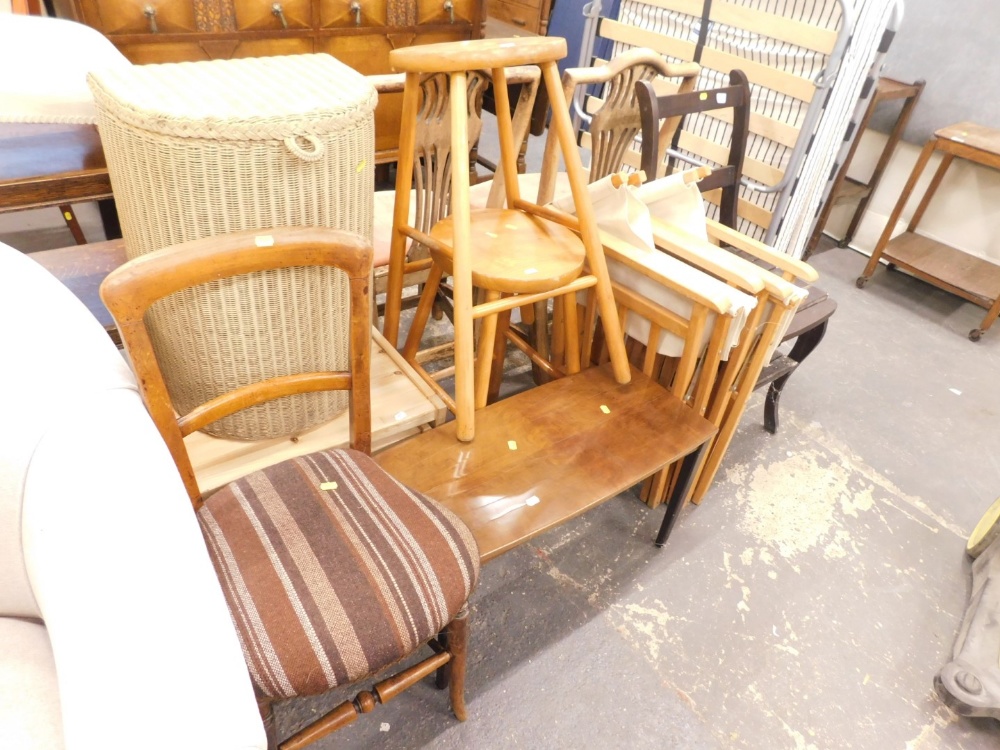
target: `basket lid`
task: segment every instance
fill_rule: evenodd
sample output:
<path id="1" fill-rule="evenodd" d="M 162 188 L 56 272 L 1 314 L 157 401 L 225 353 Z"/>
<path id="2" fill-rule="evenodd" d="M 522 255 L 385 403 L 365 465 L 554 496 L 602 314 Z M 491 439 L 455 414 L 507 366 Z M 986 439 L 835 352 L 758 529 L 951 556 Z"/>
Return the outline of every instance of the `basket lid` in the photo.
<path id="1" fill-rule="evenodd" d="M 130 125 L 149 131 L 181 137 L 223 140 L 271 140 L 303 135 L 322 135 L 372 116 L 378 95 L 364 76 L 327 54 L 300 55 L 146 65 L 94 71 L 87 76 L 97 106 Z"/>

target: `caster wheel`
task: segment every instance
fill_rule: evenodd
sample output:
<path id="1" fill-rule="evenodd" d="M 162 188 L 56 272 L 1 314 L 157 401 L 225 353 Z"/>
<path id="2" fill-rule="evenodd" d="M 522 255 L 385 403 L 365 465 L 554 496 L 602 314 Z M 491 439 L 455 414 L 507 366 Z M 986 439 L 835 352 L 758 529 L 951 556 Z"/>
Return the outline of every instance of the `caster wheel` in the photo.
<path id="1" fill-rule="evenodd" d="M 862 289 L 866 286 L 869 280 L 868 277 L 861 276 L 856 279 L 856 284 L 857 288 Z"/>
<path id="2" fill-rule="evenodd" d="M 892 263 L 888 263 L 886 267 L 886 271 L 892 272 L 897 270 L 897 268 L 896 264 Z"/>
<path id="3" fill-rule="evenodd" d="M 968 337 L 970 341 L 976 342 L 980 340 L 982 336 L 983 332 L 982 330 L 977 328 L 978 329 L 973 329 L 969 332 Z"/>
<path id="4" fill-rule="evenodd" d="M 998 498 L 988 509 L 981 518 L 972 532 L 967 542 L 966 552 L 975 559 L 994 541 L 1000 536 L 1000 498 Z"/>

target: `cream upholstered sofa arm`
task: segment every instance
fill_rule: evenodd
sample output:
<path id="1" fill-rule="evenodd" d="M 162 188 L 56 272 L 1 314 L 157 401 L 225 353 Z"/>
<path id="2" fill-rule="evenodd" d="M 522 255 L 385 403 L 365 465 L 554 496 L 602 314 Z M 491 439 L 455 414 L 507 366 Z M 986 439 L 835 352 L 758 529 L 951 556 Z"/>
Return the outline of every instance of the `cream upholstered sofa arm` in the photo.
<path id="1" fill-rule="evenodd" d="M 23 542 L 28 575 L 50 638 L 57 669 L 64 738 L 67 748 L 264 748 L 266 743 L 249 678 L 234 629 L 187 496 L 167 450 L 133 390 L 113 390 L 83 404 L 50 429 L 36 448 L 26 481 L 23 510 Z"/>
<path id="2" fill-rule="evenodd" d="M 0 243 L 0 348 L 9 355 L 0 371 L 0 629 L 9 634 L 27 634 L 32 653 L 0 638 L 0 747 L 133 748 L 266 748 L 266 740 L 238 639 L 186 493 L 167 450 L 141 402 L 132 375 L 99 323 L 63 285 L 23 254 Z"/>

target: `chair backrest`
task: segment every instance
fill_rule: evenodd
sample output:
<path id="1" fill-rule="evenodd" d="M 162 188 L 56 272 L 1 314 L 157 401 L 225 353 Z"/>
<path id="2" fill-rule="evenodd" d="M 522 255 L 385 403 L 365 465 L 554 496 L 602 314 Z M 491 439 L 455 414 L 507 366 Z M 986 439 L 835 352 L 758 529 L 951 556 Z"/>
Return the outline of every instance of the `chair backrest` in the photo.
<path id="1" fill-rule="evenodd" d="M 641 120 L 634 87 L 640 81 L 684 93 L 693 89 L 700 71 L 698 63 L 670 63 L 653 50 L 639 48 L 628 51 L 607 62 L 584 68 L 569 68 L 562 75 L 563 92 L 567 102 L 572 102 L 581 87 L 600 85 L 602 98 L 586 97 L 584 106 L 592 116 L 589 127 L 580 133 L 580 144 L 591 152 L 588 180 L 594 182 L 627 167 L 636 168 L 640 166 L 634 144 L 641 127 Z M 558 160 L 556 139 L 550 133 L 546 143 L 539 189 L 539 203 L 547 203 L 554 198 Z M 665 127 L 676 128 L 679 118 L 674 122 L 665 123 Z M 663 79 L 681 79 L 675 84 Z"/>
<path id="2" fill-rule="evenodd" d="M 293 394 L 332 390 L 350 390 L 350 439 L 352 448 L 369 453 L 371 440 L 370 387 L 370 353 L 371 331 L 369 277 L 373 255 L 370 245 L 357 235 L 327 228 L 281 228 L 267 231 L 253 230 L 178 244 L 134 259 L 112 272 L 101 285 L 101 296 L 115 320 L 138 381 L 143 400 L 171 452 L 196 508 L 200 506 L 201 496 L 183 438 L 218 419 L 245 408 Z M 349 282 L 350 320 L 348 370 L 339 372 L 303 372 L 273 378 L 239 387 L 178 416 L 174 409 L 143 316 L 154 302 L 181 290 L 238 276 L 280 268 L 328 266 L 343 270 Z"/>
<path id="3" fill-rule="evenodd" d="M 732 70 L 730 74 L 730 85 L 720 88 L 659 96 L 647 81 L 639 81 L 635 84 L 642 127 L 642 168 L 651 180 L 665 171 L 664 158 L 674 136 L 673 130 L 661 128 L 661 120 L 665 119 L 674 123 L 674 130 L 684 116 L 722 109 L 731 109 L 731 134 L 727 158 L 718 160 L 724 165 L 698 183 L 702 193 L 722 188 L 719 221 L 732 228 L 736 227 L 740 182 L 749 134 L 750 92 L 747 78 L 741 70 Z"/>
<path id="4" fill-rule="evenodd" d="M 413 184 L 416 191 L 416 201 L 414 226 L 421 231 L 429 232 L 431 227 L 450 213 L 451 169 L 451 129 L 448 76 L 442 73 L 426 75 L 421 81 L 421 101 L 415 130 Z M 488 71 L 471 71 L 467 79 L 469 145 L 474 146 L 478 143 L 482 128 L 483 95 L 490 81 Z"/>

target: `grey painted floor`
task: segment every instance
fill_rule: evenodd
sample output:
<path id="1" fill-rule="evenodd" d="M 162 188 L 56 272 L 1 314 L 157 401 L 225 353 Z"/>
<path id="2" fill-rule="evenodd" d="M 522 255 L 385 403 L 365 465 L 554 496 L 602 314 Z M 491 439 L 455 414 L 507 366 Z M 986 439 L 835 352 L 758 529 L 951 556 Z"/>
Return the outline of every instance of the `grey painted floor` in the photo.
<path id="1" fill-rule="evenodd" d="M 899 273 L 880 272 L 863 292 L 853 285 L 865 259 L 852 251 L 832 248 L 813 257 L 824 286 L 840 304 L 825 341 L 791 380 L 782 399 L 780 432 L 771 437 L 761 429 L 761 395 L 753 400 L 714 488 L 701 506 L 687 511 L 664 550 L 651 545 L 663 511 L 652 511 L 627 494 L 487 565 L 472 601 L 472 640 L 468 683 L 469 721 L 460 725 L 447 710 L 447 696 L 425 683 L 314 747 L 457 748 L 566 747 L 749 748 L 897 748 L 912 750 L 993 748 L 1000 744 L 1000 722 L 956 718 L 932 693 L 932 676 L 948 658 L 970 586 L 963 540 L 987 505 L 1000 493 L 1000 399 L 994 383 L 1000 364 L 1000 327 L 973 345 L 964 335 L 981 320 L 982 310 Z M 50 220 L 21 214 L 2 217 L 0 240 L 19 246 L 70 244 Z M 344 696 L 332 695 L 283 707 L 278 720 L 285 733 Z M 20 232 L 25 221 L 37 222 L 30 237 Z"/>

